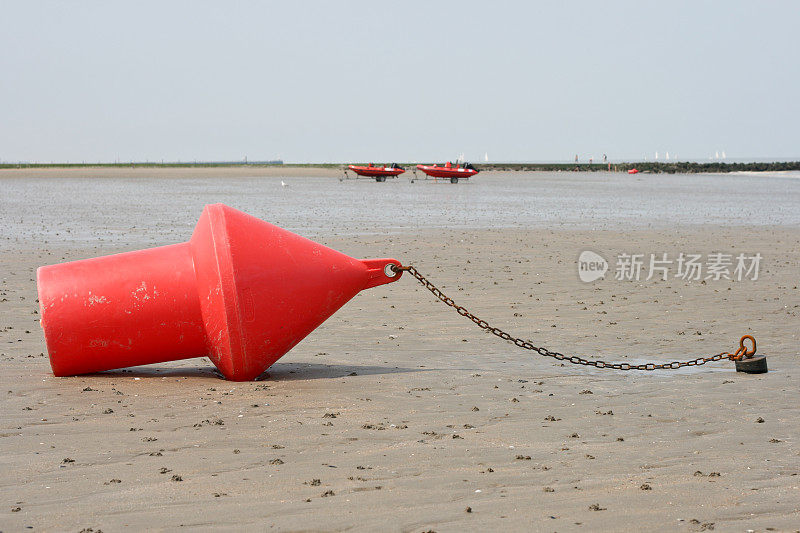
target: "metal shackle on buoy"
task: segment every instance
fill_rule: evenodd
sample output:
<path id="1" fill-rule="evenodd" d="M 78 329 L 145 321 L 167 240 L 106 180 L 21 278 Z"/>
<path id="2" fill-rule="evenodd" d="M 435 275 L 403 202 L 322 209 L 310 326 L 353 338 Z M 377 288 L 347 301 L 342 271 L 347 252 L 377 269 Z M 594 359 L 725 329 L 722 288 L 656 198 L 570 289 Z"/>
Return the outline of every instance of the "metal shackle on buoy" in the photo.
<path id="1" fill-rule="evenodd" d="M 189 242 L 42 267 L 37 272 L 41 320 L 53 373 L 60 377 L 196 357 L 208 356 L 227 379 L 244 382 L 256 378 L 361 290 L 396 281 L 403 273 L 392 268 L 401 264 L 393 259 L 358 260 L 225 205 L 206 205 Z"/>

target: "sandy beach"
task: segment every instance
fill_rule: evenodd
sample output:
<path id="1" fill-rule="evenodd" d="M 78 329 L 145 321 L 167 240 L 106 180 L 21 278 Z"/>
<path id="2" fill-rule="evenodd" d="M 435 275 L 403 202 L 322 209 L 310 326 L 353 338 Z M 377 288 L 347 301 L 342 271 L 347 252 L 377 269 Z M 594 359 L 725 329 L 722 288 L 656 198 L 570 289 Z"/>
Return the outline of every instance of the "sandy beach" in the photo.
<path id="1" fill-rule="evenodd" d="M 297 170 L 274 174 L 248 169 L 0 170 L 1 275 L 0 298 L 0 531 L 160 530 L 393 531 L 706 531 L 800 531 L 800 365 L 797 336 L 800 312 L 800 180 L 754 176 L 676 177 L 656 182 L 624 176 L 482 174 L 468 184 L 337 182 L 338 172 Z M 620 372 L 566 364 L 519 349 L 482 331 L 437 300 L 411 277 L 361 293 L 255 382 L 224 382 L 207 358 L 66 378 L 52 376 L 38 315 L 35 275 L 37 266 L 188 240 L 203 203 L 225 202 L 355 257 L 394 257 L 419 269 L 452 298 L 489 322 L 551 350 L 602 360 L 640 363 L 691 359 L 737 349 L 740 336 L 754 334 L 771 370 L 761 376 L 736 373 L 728 360 L 676 371 Z M 676 277 L 630 280 L 614 280 L 614 259 L 625 253 L 676 257 L 681 253 L 761 254 L 758 279 L 689 281 Z M 588 284 L 579 280 L 577 258 L 589 249 L 611 262 L 607 277 Z M 663 200 L 659 213 L 647 203 L 654 187 Z"/>

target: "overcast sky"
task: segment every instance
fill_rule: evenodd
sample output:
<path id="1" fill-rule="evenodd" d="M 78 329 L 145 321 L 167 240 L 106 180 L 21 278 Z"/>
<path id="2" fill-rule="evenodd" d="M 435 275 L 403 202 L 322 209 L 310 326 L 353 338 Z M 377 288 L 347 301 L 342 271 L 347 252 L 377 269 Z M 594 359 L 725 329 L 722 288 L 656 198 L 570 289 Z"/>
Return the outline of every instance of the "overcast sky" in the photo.
<path id="1" fill-rule="evenodd" d="M 728 157 L 800 157 L 800 2 L 642 2 L 432 2 L 198 2 L 0 2 L 0 161 L 228 160 L 282 158 L 288 162 L 401 161 L 444 161 L 464 153 L 469 160 L 515 161 L 568 160 L 576 155 L 632 160 L 668 151 L 682 159 L 706 157 L 724 149 Z"/>

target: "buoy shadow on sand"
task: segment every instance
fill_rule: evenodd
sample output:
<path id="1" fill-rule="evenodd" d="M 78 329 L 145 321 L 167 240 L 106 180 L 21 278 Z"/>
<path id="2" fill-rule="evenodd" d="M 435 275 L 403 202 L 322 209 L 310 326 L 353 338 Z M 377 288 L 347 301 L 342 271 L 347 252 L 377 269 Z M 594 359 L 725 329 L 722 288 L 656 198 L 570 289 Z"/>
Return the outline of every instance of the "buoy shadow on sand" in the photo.
<path id="1" fill-rule="evenodd" d="M 340 365 L 333 364 L 329 365 L 313 363 L 275 363 L 255 381 L 282 381 L 324 379 L 334 379 L 353 376 L 391 374 L 430 371 L 435 369 L 423 368 L 412 368 L 384 366 Z M 87 376 L 151 379 L 174 378 L 210 378 L 216 380 L 224 380 L 222 374 L 212 365 L 206 366 L 183 366 L 179 367 L 159 366 L 146 366 L 127 368 L 86 375 Z"/>
<path id="2" fill-rule="evenodd" d="M 265 373 L 258 377 L 258 381 L 280 381 L 341 378 L 351 376 L 393 374 L 432 371 L 428 368 L 414 368 L 387 366 L 331 365 L 312 363 L 275 363 Z"/>

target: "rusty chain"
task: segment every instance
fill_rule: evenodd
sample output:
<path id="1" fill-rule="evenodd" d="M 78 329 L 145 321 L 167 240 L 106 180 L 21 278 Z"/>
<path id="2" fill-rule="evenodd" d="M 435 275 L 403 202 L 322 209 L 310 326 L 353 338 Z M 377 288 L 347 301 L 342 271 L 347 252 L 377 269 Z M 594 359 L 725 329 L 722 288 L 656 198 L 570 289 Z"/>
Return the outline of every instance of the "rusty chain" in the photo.
<path id="1" fill-rule="evenodd" d="M 486 321 L 476 316 L 463 307 L 457 304 L 426 278 L 414 266 L 399 266 L 393 265 L 392 270 L 396 272 L 407 272 L 415 278 L 429 291 L 448 306 L 454 308 L 458 314 L 469 319 L 479 327 L 506 341 L 510 342 L 521 348 L 536 352 L 540 355 L 575 364 L 617 370 L 645 370 L 649 371 L 664 369 L 672 370 L 690 366 L 697 366 L 724 359 L 737 360 L 752 357 L 756 351 L 756 342 L 754 337 L 750 335 L 743 336 L 740 340 L 740 345 L 735 353 L 724 352 L 708 357 L 702 357 L 687 361 L 674 361 L 660 364 L 654 363 L 640 364 L 618 363 L 612 363 L 600 360 L 590 360 L 577 356 L 569 356 L 540 347 L 536 347 L 529 341 L 515 337 L 497 327 L 492 326 Z M 751 340 L 753 347 L 749 351 L 745 345 L 745 340 Z"/>

